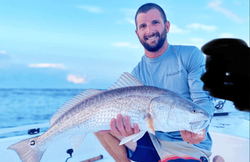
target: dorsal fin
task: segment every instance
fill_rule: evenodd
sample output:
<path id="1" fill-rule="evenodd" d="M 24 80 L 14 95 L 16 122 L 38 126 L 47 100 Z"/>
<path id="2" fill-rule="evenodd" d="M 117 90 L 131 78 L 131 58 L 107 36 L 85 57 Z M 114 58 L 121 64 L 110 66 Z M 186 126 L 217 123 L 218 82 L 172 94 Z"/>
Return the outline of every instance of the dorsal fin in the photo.
<path id="1" fill-rule="evenodd" d="M 76 105 L 77 104 L 82 101 L 90 97 L 99 93 L 105 92 L 103 90 L 89 89 L 88 89 L 84 91 L 74 97 L 64 104 L 55 112 L 50 121 L 50 126 L 52 126 L 55 122 L 58 119 L 66 112 Z"/>
<path id="2" fill-rule="evenodd" d="M 110 90 L 124 87 L 137 86 L 143 86 L 143 84 L 136 78 L 129 73 L 127 72 L 125 72 L 125 73 L 121 75 L 121 76 L 115 84 L 116 85 L 111 86 L 108 90 Z"/>

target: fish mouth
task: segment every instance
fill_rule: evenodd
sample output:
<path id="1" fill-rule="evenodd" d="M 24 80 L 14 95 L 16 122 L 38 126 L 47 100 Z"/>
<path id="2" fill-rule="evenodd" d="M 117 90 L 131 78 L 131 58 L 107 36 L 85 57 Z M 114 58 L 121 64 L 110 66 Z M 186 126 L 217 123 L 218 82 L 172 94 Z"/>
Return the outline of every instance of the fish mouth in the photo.
<path id="1" fill-rule="evenodd" d="M 191 129 L 194 133 L 195 133 L 205 128 L 209 125 L 209 120 L 201 120 L 203 121 L 191 122 L 190 121 Z"/>

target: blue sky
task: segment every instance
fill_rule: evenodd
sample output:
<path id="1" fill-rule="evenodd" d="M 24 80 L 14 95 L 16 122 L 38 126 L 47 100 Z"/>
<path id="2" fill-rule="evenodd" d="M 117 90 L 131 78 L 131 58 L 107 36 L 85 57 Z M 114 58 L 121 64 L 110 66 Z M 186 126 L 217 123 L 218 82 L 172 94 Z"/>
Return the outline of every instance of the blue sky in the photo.
<path id="1" fill-rule="evenodd" d="M 106 89 L 114 83 L 123 72 L 131 72 L 133 68 L 140 60 L 144 51 L 135 33 L 134 16 L 137 9 L 142 5 L 152 1 L 138 0 L 129 0 L 123 1 L 111 0 L 107 1 L 103 0 L 94 0 L 90 1 L 82 0 L 47 0 L 39 1 L 27 0 L 21 1 L 7 0 L 9 1 L 0 0 L 0 88 L 93 88 Z M 170 44 L 193 45 L 199 48 L 204 44 L 213 39 L 218 38 L 239 38 L 245 41 L 249 45 L 249 0 L 204 0 L 200 1 L 196 0 L 156 0 L 153 2 L 160 5 L 166 12 L 167 18 L 170 22 L 170 31 L 168 35 L 168 41 Z"/>

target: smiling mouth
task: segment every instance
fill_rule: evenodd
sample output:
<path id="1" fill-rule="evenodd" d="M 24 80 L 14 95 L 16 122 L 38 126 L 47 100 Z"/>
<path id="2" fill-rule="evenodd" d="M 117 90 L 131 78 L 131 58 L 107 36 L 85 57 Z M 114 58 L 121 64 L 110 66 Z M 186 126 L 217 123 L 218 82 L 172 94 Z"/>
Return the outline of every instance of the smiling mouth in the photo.
<path id="1" fill-rule="evenodd" d="M 156 35 L 154 36 L 146 39 L 151 40 L 152 40 L 156 38 L 157 36 Z"/>
<path id="2" fill-rule="evenodd" d="M 152 36 L 145 37 L 145 40 L 153 40 L 157 38 L 158 36 L 158 34 L 156 33 L 154 34 L 150 35 Z"/>

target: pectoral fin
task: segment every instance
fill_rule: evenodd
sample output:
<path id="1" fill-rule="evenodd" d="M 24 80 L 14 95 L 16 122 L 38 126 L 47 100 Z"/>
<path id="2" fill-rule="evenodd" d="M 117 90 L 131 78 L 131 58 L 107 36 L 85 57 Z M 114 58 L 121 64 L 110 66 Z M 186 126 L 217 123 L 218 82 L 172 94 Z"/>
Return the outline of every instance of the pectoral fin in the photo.
<path id="1" fill-rule="evenodd" d="M 153 119 L 150 114 L 147 114 L 146 118 L 145 118 L 147 125 L 148 123 L 148 128 L 149 128 L 151 132 L 149 132 L 155 135 L 155 131 Z"/>
<path id="2" fill-rule="evenodd" d="M 139 139 L 143 137 L 143 135 L 147 132 L 145 131 L 141 131 L 137 134 L 134 134 L 129 136 L 122 139 L 119 145 L 122 145 L 132 140 L 134 141 L 132 142 L 135 142 L 139 140 Z"/>

